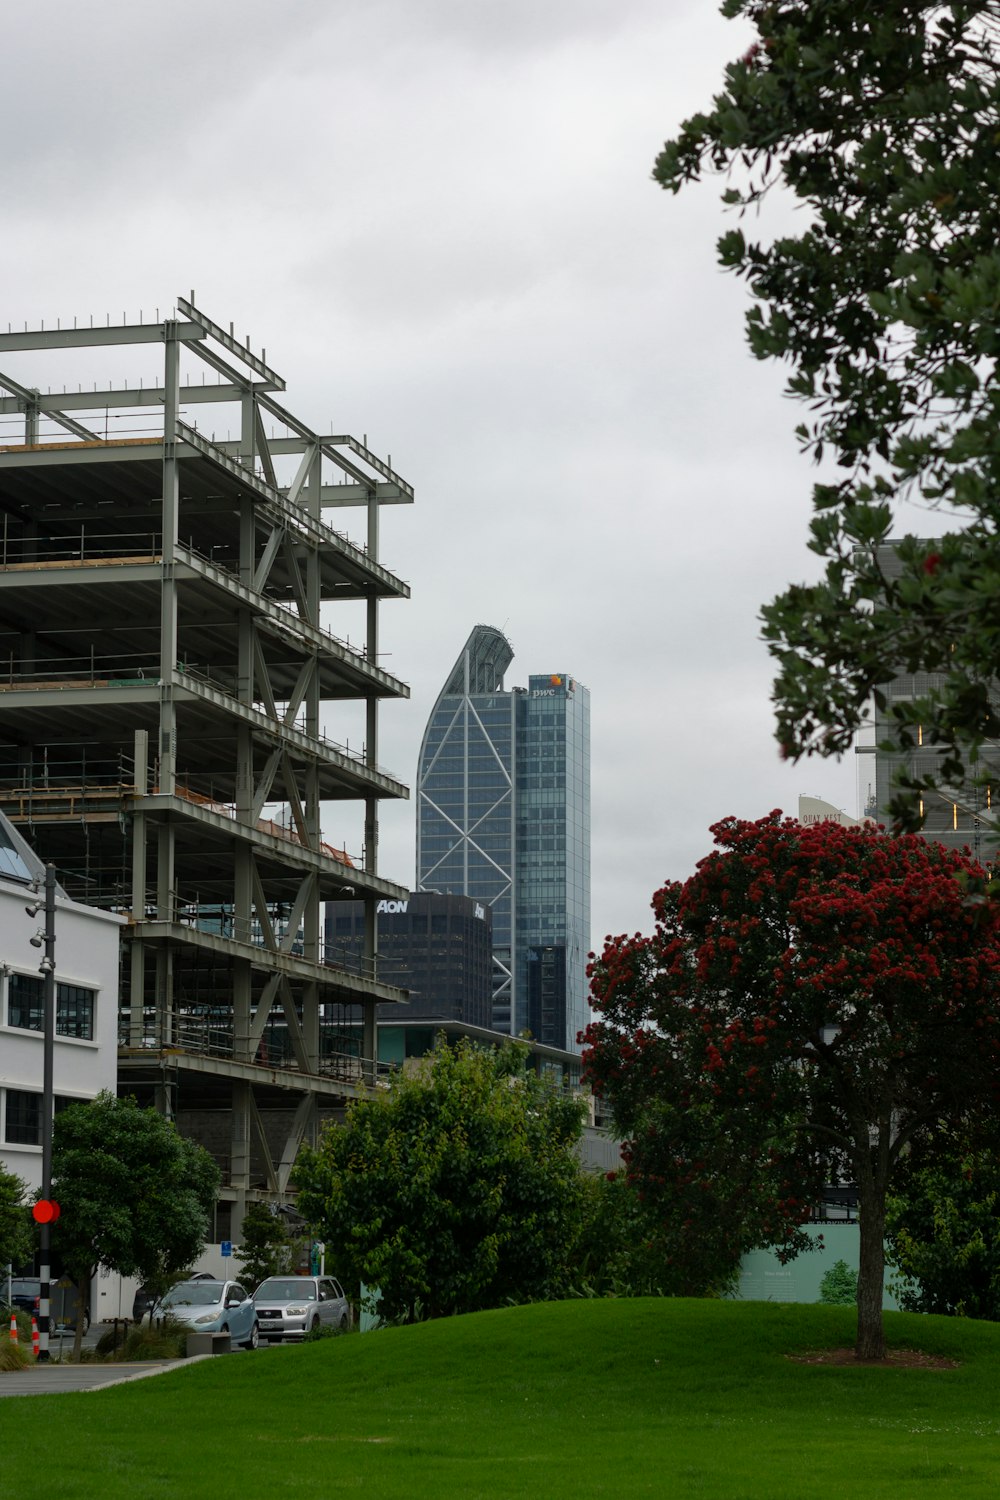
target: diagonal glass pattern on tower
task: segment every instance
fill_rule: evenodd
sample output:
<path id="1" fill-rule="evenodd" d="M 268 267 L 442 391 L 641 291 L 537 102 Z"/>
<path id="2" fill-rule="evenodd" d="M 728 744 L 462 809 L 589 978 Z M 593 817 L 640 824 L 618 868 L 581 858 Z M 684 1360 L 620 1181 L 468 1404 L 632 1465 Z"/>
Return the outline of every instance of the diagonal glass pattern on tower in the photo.
<path id="1" fill-rule="evenodd" d="M 417 876 L 419 889 L 471 896 L 491 907 L 494 945 L 493 1027 L 514 1034 L 526 1028 L 540 1041 L 571 1049 L 586 1020 L 586 957 L 589 945 L 589 693 L 563 673 L 530 678 L 528 688 L 504 689 L 503 678 L 514 654 L 502 632 L 481 624 L 473 630 L 434 707 L 423 740 L 418 771 Z"/>
<path id="2" fill-rule="evenodd" d="M 494 1012 L 506 1010 L 509 1022 L 511 995 L 512 890 L 514 842 L 514 695 L 503 691 L 503 676 L 514 655 L 503 633 L 486 626 L 475 627 L 434 708 L 423 739 L 419 763 L 417 833 L 417 877 L 419 889 L 470 895 L 492 908 L 494 969 Z"/>

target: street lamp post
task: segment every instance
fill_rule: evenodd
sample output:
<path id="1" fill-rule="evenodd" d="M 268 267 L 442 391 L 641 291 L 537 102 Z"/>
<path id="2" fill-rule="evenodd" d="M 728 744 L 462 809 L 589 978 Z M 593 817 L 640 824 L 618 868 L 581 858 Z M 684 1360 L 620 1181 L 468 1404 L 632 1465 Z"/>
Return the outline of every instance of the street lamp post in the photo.
<path id="1" fill-rule="evenodd" d="M 44 908 L 45 922 L 42 937 L 44 952 L 39 968 L 43 976 L 43 1077 L 42 1100 L 42 1178 L 41 1201 L 36 1207 L 35 1216 L 39 1223 L 39 1266 L 40 1286 L 38 1327 L 39 1331 L 39 1361 L 47 1361 L 49 1356 L 51 1256 L 50 1248 L 51 1236 L 50 1216 L 48 1210 L 52 1195 L 52 1147 L 54 1104 L 54 1048 L 56 1024 L 55 926 L 55 896 L 56 886 L 55 867 L 50 862 L 45 869 L 44 900 L 26 908 L 26 912 L 33 917 Z M 46 1210 L 44 1217 L 36 1211 L 44 1206 Z"/>

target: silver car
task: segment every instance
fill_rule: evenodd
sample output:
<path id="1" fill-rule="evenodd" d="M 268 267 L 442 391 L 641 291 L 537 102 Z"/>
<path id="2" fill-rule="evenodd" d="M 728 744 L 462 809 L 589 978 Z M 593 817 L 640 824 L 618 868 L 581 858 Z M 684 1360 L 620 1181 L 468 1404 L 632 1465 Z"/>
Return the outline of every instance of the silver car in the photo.
<path id="1" fill-rule="evenodd" d="M 351 1325 L 351 1308 L 341 1286 L 334 1278 L 326 1276 L 289 1275 L 269 1277 L 258 1286 L 253 1299 L 262 1340 L 304 1339 L 306 1333 L 322 1326 L 345 1332 Z"/>

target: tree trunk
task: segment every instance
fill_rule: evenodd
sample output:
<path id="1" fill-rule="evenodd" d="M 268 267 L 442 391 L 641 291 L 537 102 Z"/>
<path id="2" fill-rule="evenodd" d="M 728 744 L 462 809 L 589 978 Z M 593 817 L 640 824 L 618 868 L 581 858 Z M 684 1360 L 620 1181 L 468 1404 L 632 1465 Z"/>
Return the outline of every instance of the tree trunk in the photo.
<path id="1" fill-rule="evenodd" d="M 882 1310 L 885 1261 L 884 1246 L 885 1202 L 886 1189 L 881 1181 L 882 1173 L 859 1172 L 859 1209 L 860 1247 L 857 1292 L 857 1324 L 856 1357 L 861 1360 L 883 1360 L 886 1356 L 886 1349 Z"/>
<path id="2" fill-rule="evenodd" d="M 82 1355 L 82 1343 L 84 1331 L 84 1311 L 89 1305 L 89 1301 L 91 1280 L 89 1274 L 85 1277 L 81 1276 L 76 1283 L 77 1298 L 76 1309 L 76 1319 L 74 1331 L 73 1359 L 74 1363 L 80 1363 Z"/>

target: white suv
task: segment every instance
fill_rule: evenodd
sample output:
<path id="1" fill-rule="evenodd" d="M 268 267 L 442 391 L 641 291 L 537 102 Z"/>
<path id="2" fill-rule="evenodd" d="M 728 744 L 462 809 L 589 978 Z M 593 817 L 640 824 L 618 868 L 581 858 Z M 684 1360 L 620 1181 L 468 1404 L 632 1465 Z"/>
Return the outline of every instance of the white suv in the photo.
<path id="1" fill-rule="evenodd" d="M 341 1286 L 334 1278 L 324 1276 L 288 1275 L 269 1277 L 258 1286 L 253 1299 L 262 1340 L 303 1339 L 306 1333 L 323 1326 L 346 1332 L 351 1323 L 351 1308 Z"/>

